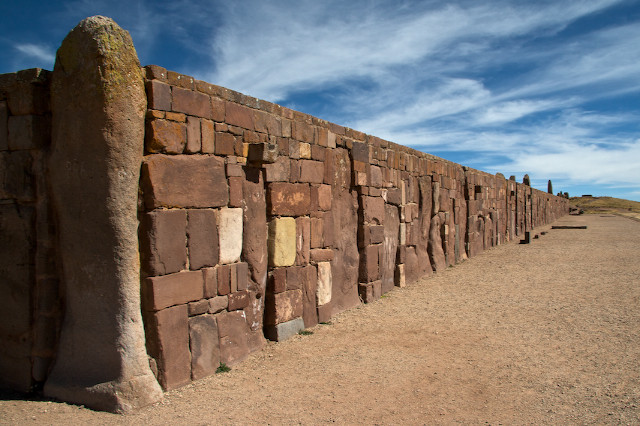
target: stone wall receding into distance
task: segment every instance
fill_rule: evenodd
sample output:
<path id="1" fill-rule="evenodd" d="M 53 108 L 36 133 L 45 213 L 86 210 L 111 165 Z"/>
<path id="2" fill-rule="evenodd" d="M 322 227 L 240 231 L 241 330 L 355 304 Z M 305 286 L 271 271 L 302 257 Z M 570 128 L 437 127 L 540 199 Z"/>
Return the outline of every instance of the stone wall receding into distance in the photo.
<path id="1" fill-rule="evenodd" d="M 497 175 L 484 173 L 292 110 L 155 66 L 140 67 L 130 36 L 109 18 L 93 17 L 83 21 L 62 41 L 53 71 L 27 70 L 0 76 L 0 360 L 0 384 L 21 391 L 42 390 L 45 395 L 103 410 L 125 412 L 160 399 L 162 390 L 173 389 L 214 373 L 221 362 L 231 366 L 265 345 L 265 339 L 281 341 L 336 314 L 449 267 L 496 245 L 523 238 L 526 232 L 568 213 L 568 200 Z"/>

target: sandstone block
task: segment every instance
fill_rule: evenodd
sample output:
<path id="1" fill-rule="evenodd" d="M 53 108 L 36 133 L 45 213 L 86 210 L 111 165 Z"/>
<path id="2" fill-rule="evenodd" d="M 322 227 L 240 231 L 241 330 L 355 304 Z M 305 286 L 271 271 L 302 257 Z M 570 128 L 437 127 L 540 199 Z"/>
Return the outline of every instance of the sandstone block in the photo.
<path id="1" fill-rule="evenodd" d="M 296 121 L 292 123 L 292 138 L 297 140 L 303 142 L 310 144 L 314 143 L 315 133 L 314 127 L 308 124 L 303 122 Z M 310 157 L 305 158 L 311 158 Z"/>
<path id="2" fill-rule="evenodd" d="M 228 365 L 234 365 L 243 360 L 248 356 L 250 349 L 248 342 L 250 335 L 250 328 L 247 323 L 244 311 L 240 310 L 236 311 L 219 313 L 216 317 L 218 325 L 218 333 L 220 340 L 220 361 Z"/>
<path id="3" fill-rule="evenodd" d="M 245 291 L 248 287 L 249 271 L 248 264 L 244 262 L 236 263 L 237 287 L 237 291 Z"/>
<path id="4" fill-rule="evenodd" d="M 273 163 L 268 164 L 264 164 L 265 176 L 265 180 L 268 182 L 288 182 L 290 177 L 290 161 L 288 157 L 281 156 Z"/>
<path id="5" fill-rule="evenodd" d="M 362 196 L 363 203 L 363 207 L 364 219 L 365 223 L 373 224 L 378 225 L 382 225 L 384 221 L 385 212 L 384 201 L 382 197 L 376 197 Z"/>
<path id="6" fill-rule="evenodd" d="M 265 335 L 269 340 L 278 342 L 283 341 L 297 334 L 302 330 L 304 330 L 305 326 L 303 318 L 297 318 L 288 322 L 274 325 L 269 325 L 265 327 Z"/>
<path id="7" fill-rule="evenodd" d="M 243 224 L 243 213 L 241 208 L 222 208 L 218 213 L 218 236 L 220 252 L 219 261 L 222 264 L 234 263 L 239 261 L 242 250 Z"/>
<path id="8" fill-rule="evenodd" d="M 213 122 L 210 120 L 205 119 L 201 119 L 201 149 L 203 154 L 211 154 L 215 153 L 215 134 Z"/>
<path id="9" fill-rule="evenodd" d="M 268 285 L 267 290 L 271 293 L 280 293 L 286 291 L 286 286 L 287 268 L 276 268 L 271 271 L 269 275 Z"/>
<path id="10" fill-rule="evenodd" d="M 332 293 L 332 277 L 331 262 L 320 262 L 317 266 L 318 277 L 317 282 L 317 290 L 316 295 L 318 307 L 324 305 L 331 301 Z"/>
<path id="11" fill-rule="evenodd" d="M 168 156 L 164 155 L 152 155 L 145 158 L 142 168 L 142 184 L 144 191 L 145 203 L 148 209 L 177 207 L 182 208 L 208 208 L 228 205 L 229 196 L 223 161 L 215 157 L 195 155 Z"/>
<path id="12" fill-rule="evenodd" d="M 172 87 L 172 110 L 177 112 L 208 119 L 212 119 L 211 101 L 209 95 L 178 87 Z"/>
<path id="13" fill-rule="evenodd" d="M 199 300 L 203 298 L 203 290 L 204 286 L 202 273 L 199 271 L 184 271 L 164 276 L 146 278 L 143 282 L 142 292 L 144 305 L 144 309 L 148 310 L 157 311 L 172 306 Z"/>
<path id="14" fill-rule="evenodd" d="M 256 131 L 279 137 L 282 136 L 281 123 L 279 118 L 271 114 L 257 110 L 253 110 L 254 118 L 254 126 Z"/>
<path id="15" fill-rule="evenodd" d="M 158 380 L 163 389 L 168 390 L 179 388 L 189 383 L 191 379 L 191 362 L 189 348 L 189 331 L 187 305 L 179 305 L 148 314 L 146 327 L 147 331 L 147 344 L 150 354 L 156 361 L 158 369 Z"/>
<path id="16" fill-rule="evenodd" d="M 33 171 L 33 160 L 29 151 L 22 150 L 10 152 L 4 151 L 0 153 L 0 199 L 10 199 L 14 198 L 23 201 L 34 201 L 36 195 L 35 178 Z"/>
<path id="17" fill-rule="evenodd" d="M 10 150 L 14 150 L 37 149 L 49 145 L 51 136 L 50 123 L 48 118 L 44 116 L 32 115 L 21 115 L 19 116 L 10 116 L 8 119 L 8 146 Z"/>
<path id="18" fill-rule="evenodd" d="M 406 286 L 405 264 L 399 264 L 396 266 L 395 275 L 395 285 L 402 288 Z"/>
<path id="19" fill-rule="evenodd" d="M 377 166 L 372 165 L 370 168 L 369 179 L 369 186 L 373 187 L 378 188 L 382 187 L 383 181 L 381 168 Z"/>
<path id="20" fill-rule="evenodd" d="M 302 290 L 291 290 L 275 294 L 268 294 L 265 301 L 266 305 L 265 310 L 265 316 L 264 321 L 266 325 L 275 325 L 287 322 L 291 320 L 302 316 L 303 311 Z"/>
<path id="21" fill-rule="evenodd" d="M 368 245 L 363 251 L 360 263 L 360 282 L 371 282 L 379 279 L 379 245 Z"/>
<path id="22" fill-rule="evenodd" d="M 331 209 L 331 185 L 312 185 L 310 189 L 310 207 L 311 211 L 327 211 Z"/>
<path id="23" fill-rule="evenodd" d="M 386 199 L 387 203 L 399 206 L 402 204 L 402 197 L 401 190 L 398 188 L 390 188 L 386 190 Z"/>
<path id="24" fill-rule="evenodd" d="M 276 218 L 269 222 L 268 233 L 268 242 L 269 264 L 274 267 L 287 266 L 291 266 L 295 263 L 296 253 L 296 223 L 295 219 L 288 217 Z"/>
<path id="25" fill-rule="evenodd" d="M 186 269 L 187 261 L 186 229 L 187 225 L 187 213 L 183 210 L 158 210 L 144 214 L 141 219 L 140 236 L 141 263 L 146 274 L 152 276 L 169 274 Z"/>
<path id="26" fill-rule="evenodd" d="M 216 155 L 234 155 L 235 151 L 235 146 L 236 140 L 234 136 L 230 133 L 222 132 L 215 132 L 215 142 L 214 147 Z"/>
<path id="27" fill-rule="evenodd" d="M 231 291 L 231 265 L 221 265 L 217 268 L 218 290 L 218 295 L 228 295 Z"/>
<path id="28" fill-rule="evenodd" d="M 319 248 L 315 249 L 310 249 L 310 259 L 312 263 L 327 262 L 332 261 L 334 257 L 333 249 L 324 248 L 320 249 Z"/>
<path id="29" fill-rule="evenodd" d="M 161 119 L 148 120 L 146 127 L 145 140 L 145 149 L 151 153 L 158 153 L 181 154 L 184 150 L 187 139 L 187 130 L 185 124 L 173 121 Z"/>
<path id="30" fill-rule="evenodd" d="M 145 83 L 148 102 L 148 108 L 156 110 L 171 111 L 171 87 L 167 84 L 158 80 L 150 80 Z"/>
<path id="31" fill-rule="evenodd" d="M 310 227 L 311 233 L 310 246 L 312 249 L 316 248 L 320 248 L 324 246 L 323 231 L 323 219 L 319 218 L 310 218 Z"/>
<path id="32" fill-rule="evenodd" d="M 227 310 L 228 306 L 228 296 L 218 296 L 208 299 L 209 307 L 208 312 L 212 314 L 218 313 L 224 310 Z"/>
<path id="33" fill-rule="evenodd" d="M 251 275 L 252 282 L 256 283 L 256 288 L 264 293 L 267 282 L 268 254 L 267 245 L 267 237 L 268 231 L 266 215 L 266 205 L 263 176 L 259 169 L 247 167 L 246 172 L 247 178 L 243 180 L 243 202 L 244 228 L 243 243 L 243 259 L 247 262 Z M 263 304 L 262 300 L 253 299 L 257 305 L 256 312 L 260 312 L 263 308 Z"/>
<path id="34" fill-rule="evenodd" d="M 204 285 L 204 298 L 210 298 L 214 297 L 218 295 L 218 285 L 217 268 L 204 268 L 202 269 Z"/>
<path id="35" fill-rule="evenodd" d="M 308 143 L 300 142 L 298 145 L 299 158 L 304 159 L 310 159 L 311 157 L 311 145 Z"/>
<path id="36" fill-rule="evenodd" d="M 186 141 L 185 152 L 191 154 L 200 152 L 202 147 L 201 130 L 201 119 L 196 117 L 189 116 L 187 117 L 186 132 Z"/>
<path id="37" fill-rule="evenodd" d="M 296 254 L 295 265 L 304 265 L 308 263 L 310 258 L 310 241 L 311 235 L 310 218 L 306 216 L 295 218 L 296 222 Z"/>
<path id="38" fill-rule="evenodd" d="M 216 211 L 211 209 L 191 209 L 187 211 L 188 218 L 187 229 L 187 235 L 190 269 L 195 270 L 210 266 L 215 266 L 218 262 L 219 257 L 218 234 L 216 215 Z"/>
<path id="39" fill-rule="evenodd" d="M 188 303 L 188 314 L 190 318 L 194 316 L 203 314 L 208 312 L 209 307 L 209 303 L 207 299 L 203 299 L 196 301 Z"/>
<path id="40" fill-rule="evenodd" d="M 244 179 L 241 177 L 231 177 L 228 179 L 229 183 L 229 190 L 230 194 L 229 203 L 229 207 L 243 207 L 243 183 Z"/>
<path id="41" fill-rule="evenodd" d="M 228 310 L 231 311 L 237 310 L 241 310 L 245 308 L 249 305 L 250 299 L 250 295 L 248 291 L 244 290 L 245 291 L 237 291 L 228 295 Z"/>
<path id="42" fill-rule="evenodd" d="M 310 190 L 309 185 L 304 183 L 297 184 L 291 183 L 275 182 L 268 185 L 267 197 L 269 214 L 273 215 L 292 216 L 302 216 L 308 214 L 310 209 Z"/>
<path id="43" fill-rule="evenodd" d="M 253 110 L 245 106 L 232 102 L 227 101 L 226 104 L 226 115 L 225 119 L 228 124 L 244 128 L 250 130 L 254 131 L 254 121 Z"/>
<path id="44" fill-rule="evenodd" d="M 299 181 L 319 184 L 323 183 L 324 179 L 324 165 L 321 161 L 305 160 L 301 160 L 301 169 Z"/>
<path id="45" fill-rule="evenodd" d="M 317 305 L 316 294 L 317 296 L 317 271 L 315 267 L 311 265 L 302 268 L 302 274 L 301 272 L 303 299 L 303 316 L 304 326 L 307 328 L 312 327 L 318 324 Z"/>
<path id="46" fill-rule="evenodd" d="M 351 156 L 354 161 L 360 161 L 364 163 L 369 163 L 369 146 L 365 143 L 358 142 L 354 142 L 351 151 Z"/>
<path id="47" fill-rule="evenodd" d="M 201 315 L 189 319 L 189 339 L 191 355 L 191 376 L 192 380 L 197 380 L 215 373 L 220 363 L 220 350 L 217 324 L 215 318 L 211 315 Z"/>
<path id="48" fill-rule="evenodd" d="M 212 120 L 218 122 L 224 122 L 226 113 L 225 105 L 225 101 L 215 97 L 211 97 L 212 115 Z"/>

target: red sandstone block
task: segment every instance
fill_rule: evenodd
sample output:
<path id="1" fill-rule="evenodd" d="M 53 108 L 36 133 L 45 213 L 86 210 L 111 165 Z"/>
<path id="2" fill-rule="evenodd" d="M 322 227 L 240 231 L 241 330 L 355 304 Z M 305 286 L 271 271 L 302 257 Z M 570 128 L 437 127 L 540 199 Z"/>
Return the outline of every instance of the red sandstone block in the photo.
<path id="1" fill-rule="evenodd" d="M 218 326 L 218 333 L 220 340 L 220 361 L 228 365 L 233 365 L 243 360 L 248 356 L 250 349 L 248 342 L 251 331 L 246 320 L 246 315 L 242 309 L 230 312 L 224 312 L 216 315 Z"/>
<path id="2" fill-rule="evenodd" d="M 241 262 L 236 265 L 237 273 L 237 287 L 238 291 L 243 291 L 247 289 L 248 285 L 249 271 L 248 264 L 244 262 Z"/>
<path id="3" fill-rule="evenodd" d="M 201 316 L 189 319 L 189 339 L 191 355 L 191 377 L 193 381 L 214 374 L 220 363 L 220 354 L 218 328 L 215 318 L 211 315 L 199 315 Z"/>
<path id="4" fill-rule="evenodd" d="M 213 267 L 209 268 L 204 268 L 202 269 L 204 284 L 204 298 L 215 298 L 218 294 L 218 287 L 217 268 Z"/>
<path id="5" fill-rule="evenodd" d="M 363 255 L 360 264 L 360 280 L 364 282 L 371 282 L 377 280 L 379 277 L 379 269 L 378 265 L 379 261 L 379 245 L 371 245 L 366 247 L 363 251 Z"/>
<path id="6" fill-rule="evenodd" d="M 311 248 L 320 248 L 324 246 L 323 231 L 323 220 L 319 218 L 310 218 L 310 228 L 311 232 L 310 245 Z"/>
<path id="7" fill-rule="evenodd" d="M 235 151 L 235 145 L 236 139 L 231 133 L 227 133 L 215 132 L 215 155 L 234 155 Z"/>
<path id="8" fill-rule="evenodd" d="M 296 258 L 295 265 L 304 265 L 309 262 L 310 248 L 310 218 L 306 216 L 296 218 Z"/>
<path id="9" fill-rule="evenodd" d="M 332 316 L 333 310 L 333 303 L 330 302 L 323 305 L 317 307 L 317 312 L 318 322 L 321 323 L 328 323 L 330 320 Z"/>
<path id="10" fill-rule="evenodd" d="M 214 137 L 214 126 L 212 121 L 205 119 L 201 119 L 201 141 L 202 153 L 207 154 L 212 154 L 215 152 Z"/>
<path id="11" fill-rule="evenodd" d="M 220 265 L 217 270 L 218 286 L 218 295 L 228 295 L 231 291 L 231 265 Z"/>
<path id="12" fill-rule="evenodd" d="M 358 142 L 354 142 L 351 151 L 352 160 L 366 163 L 370 163 L 369 152 L 369 146 L 365 143 Z"/>
<path id="13" fill-rule="evenodd" d="M 231 264 L 230 267 L 230 294 L 234 293 L 238 291 L 237 284 L 237 269 L 236 264 Z"/>
<path id="14" fill-rule="evenodd" d="M 185 152 L 190 154 L 197 153 L 201 151 L 202 144 L 201 135 L 201 126 L 200 119 L 196 117 L 187 116 L 186 135 L 187 133 Z"/>
<path id="15" fill-rule="evenodd" d="M 242 202 L 243 198 L 242 187 L 243 177 L 231 177 L 227 180 L 229 180 L 229 188 L 230 194 L 229 203 L 229 207 L 242 207 Z"/>
<path id="16" fill-rule="evenodd" d="M 324 179 L 324 166 L 322 162 L 310 160 L 301 160 L 301 168 L 299 181 L 319 184 L 323 183 Z"/>
<path id="17" fill-rule="evenodd" d="M 188 314 L 190 318 L 194 316 L 203 314 L 208 312 L 209 306 L 209 302 L 205 299 L 201 299 L 201 300 L 188 303 Z"/>
<path id="18" fill-rule="evenodd" d="M 185 210 L 160 210 L 146 213 L 141 217 L 140 238 L 141 264 L 146 275 L 152 276 L 169 274 L 185 269 L 187 258 L 186 237 L 187 215 Z"/>
<path id="19" fill-rule="evenodd" d="M 385 211 L 384 205 L 384 201 L 381 197 L 377 197 L 363 196 L 362 199 L 363 206 L 364 218 L 365 223 L 380 225 L 382 225 L 384 221 Z"/>
<path id="20" fill-rule="evenodd" d="M 172 92 L 172 110 L 190 115 L 208 119 L 212 119 L 212 109 L 210 97 L 202 93 L 177 87 L 173 87 Z"/>
<path id="21" fill-rule="evenodd" d="M 378 188 L 382 187 L 383 181 L 382 176 L 382 172 L 380 168 L 381 167 L 373 166 L 373 164 L 370 168 L 369 179 L 369 186 L 373 187 Z"/>
<path id="22" fill-rule="evenodd" d="M 323 229 L 324 247 L 329 247 L 333 246 L 334 242 L 334 236 L 333 215 L 329 212 L 325 212 L 322 215 L 324 223 L 323 225 Z"/>
<path id="23" fill-rule="evenodd" d="M 300 173 L 300 161 L 298 160 L 291 160 L 290 163 L 290 182 L 297 182 L 299 181 Z"/>
<path id="24" fill-rule="evenodd" d="M 225 103 L 226 102 L 218 98 L 212 97 L 211 98 L 212 116 L 212 120 L 218 122 L 224 122 L 226 113 Z"/>
<path id="25" fill-rule="evenodd" d="M 290 165 L 291 163 L 288 157 L 281 156 L 273 163 L 264 164 L 265 176 L 265 180 L 268 182 L 288 182 L 290 178 Z"/>
<path id="26" fill-rule="evenodd" d="M 148 102 L 148 108 L 165 111 L 171 111 L 171 87 L 167 84 L 157 80 L 152 80 L 145 83 Z"/>
<path id="27" fill-rule="evenodd" d="M 203 298 L 203 274 L 199 271 L 183 271 L 177 273 L 163 276 L 146 278 L 143 282 L 143 288 L 142 292 L 145 310 L 156 311 L 175 305 L 184 304 L 193 301 L 199 300 Z"/>
<path id="28" fill-rule="evenodd" d="M 279 137 L 282 136 L 282 128 L 280 120 L 275 116 L 271 114 L 258 110 L 254 110 L 254 125 L 256 131 Z"/>
<path id="29" fill-rule="evenodd" d="M 238 291 L 230 294 L 228 301 L 228 310 L 231 311 L 237 310 L 241 310 L 248 306 L 250 302 L 250 296 L 248 291 L 244 290 L 245 291 Z"/>
<path id="30" fill-rule="evenodd" d="M 296 121 L 292 123 L 292 138 L 302 142 L 313 144 L 315 140 L 315 131 L 314 127 L 309 124 L 300 121 Z"/>
<path id="31" fill-rule="evenodd" d="M 306 278 L 306 272 L 303 266 L 295 266 L 286 268 L 286 290 L 301 290 L 303 287 L 303 283 Z"/>
<path id="32" fill-rule="evenodd" d="M 318 249 L 310 249 L 310 256 L 311 262 L 315 263 L 331 261 L 334 259 L 334 254 L 332 249 L 326 248 Z"/>
<path id="33" fill-rule="evenodd" d="M 225 120 L 228 124 L 236 126 L 241 127 L 248 130 L 255 130 L 253 114 L 253 110 L 245 106 L 232 102 L 227 101 L 225 105 L 226 113 Z"/>
<path id="34" fill-rule="evenodd" d="M 158 381 L 165 391 L 181 387 L 189 383 L 191 379 L 191 364 L 189 344 L 188 310 L 187 305 L 179 305 L 148 314 L 146 323 L 147 345 L 151 356 L 156 360 L 158 369 Z"/>
<path id="35" fill-rule="evenodd" d="M 312 145 L 311 148 L 311 159 L 313 160 L 320 161 L 324 161 L 326 157 L 326 148 L 322 147 L 318 145 Z"/>
<path id="36" fill-rule="evenodd" d="M 154 80 L 156 79 L 166 83 L 167 79 L 167 71 L 165 68 L 155 65 L 148 65 L 144 67 L 145 71 L 146 79 L 150 80 Z"/>
<path id="37" fill-rule="evenodd" d="M 219 255 L 218 248 L 218 235 L 216 219 L 216 211 L 211 209 L 192 209 L 188 211 L 188 222 L 187 229 L 190 269 L 195 270 L 209 266 L 213 266 L 217 264 Z"/>
<path id="38" fill-rule="evenodd" d="M 224 161 L 212 156 L 186 155 L 178 156 L 150 155 L 145 158 L 142 168 L 142 185 L 144 192 L 144 197 L 147 208 L 152 209 L 163 207 L 201 208 L 227 206 L 229 198 L 229 194 L 224 169 Z"/>
<path id="39" fill-rule="evenodd" d="M 167 79 L 168 83 L 172 86 L 177 86 L 186 89 L 190 91 L 194 89 L 194 85 L 195 81 L 192 77 L 185 75 L 172 71 L 167 71 Z"/>
<path id="40" fill-rule="evenodd" d="M 286 289 L 286 273 L 287 268 L 274 268 L 269 274 L 267 286 L 267 292 L 275 294 L 284 292 Z"/>
<path id="41" fill-rule="evenodd" d="M 310 192 L 309 185 L 301 183 L 299 184 L 275 182 L 268 185 L 268 191 L 267 195 L 269 214 L 273 215 L 292 216 L 302 216 L 308 214 L 310 209 Z"/>
<path id="42" fill-rule="evenodd" d="M 265 325 L 276 325 L 301 317 L 303 312 L 302 290 L 293 290 L 275 294 L 267 294 L 265 302 L 265 314 L 264 321 Z"/>

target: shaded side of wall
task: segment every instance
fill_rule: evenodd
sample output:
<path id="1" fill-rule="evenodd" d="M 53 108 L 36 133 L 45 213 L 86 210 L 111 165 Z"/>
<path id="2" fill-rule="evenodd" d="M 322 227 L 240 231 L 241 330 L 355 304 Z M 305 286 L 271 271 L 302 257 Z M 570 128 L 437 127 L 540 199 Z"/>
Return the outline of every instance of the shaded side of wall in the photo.
<path id="1" fill-rule="evenodd" d="M 50 151 L 51 135 L 51 117 L 49 88 L 51 73 L 41 69 L 31 69 L 0 76 L 0 326 L 0 384 L 25 392 L 39 388 L 47 377 L 54 356 L 61 315 L 59 285 L 55 262 L 54 233 L 46 174 L 46 159 Z"/>
<path id="2" fill-rule="evenodd" d="M 472 169 L 338 125 L 155 66 L 146 67 L 148 105 L 139 215 L 141 219 L 140 243 L 143 266 L 142 296 L 149 354 L 155 359 L 157 377 L 166 390 L 213 373 L 221 361 L 232 365 L 263 346 L 264 338 L 283 340 L 362 302 L 371 302 L 393 288 L 426 277 L 499 244 L 521 238 L 525 232 L 568 213 L 567 200 L 503 178 Z"/>

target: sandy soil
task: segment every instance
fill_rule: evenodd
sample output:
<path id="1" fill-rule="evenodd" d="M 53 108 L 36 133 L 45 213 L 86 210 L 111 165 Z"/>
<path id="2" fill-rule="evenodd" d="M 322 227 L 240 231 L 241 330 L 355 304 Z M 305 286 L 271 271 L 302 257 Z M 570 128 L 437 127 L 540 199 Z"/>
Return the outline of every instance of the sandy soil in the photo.
<path id="1" fill-rule="evenodd" d="M 437 423 L 544 424 L 573 423 L 639 424 L 640 411 L 640 223 L 617 216 L 582 215 L 564 218 L 556 224 L 588 225 L 588 230 L 552 230 L 529 245 L 508 244 L 495 248 L 427 280 L 391 292 L 377 302 L 341 314 L 328 325 L 318 325 L 310 336 L 297 336 L 283 343 L 272 344 L 228 373 L 219 374 L 167 394 L 163 402 L 131 415 L 120 416 L 49 401 L 27 401 L 6 395 L 0 403 L 0 423 L 28 424 L 183 424 L 431 424 Z"/>

